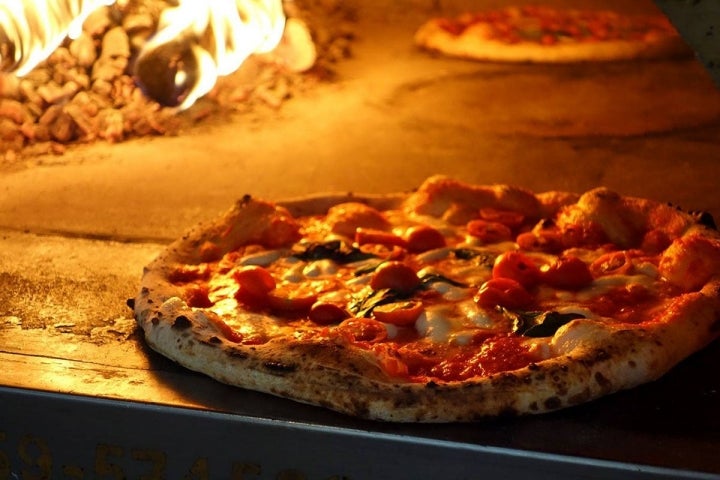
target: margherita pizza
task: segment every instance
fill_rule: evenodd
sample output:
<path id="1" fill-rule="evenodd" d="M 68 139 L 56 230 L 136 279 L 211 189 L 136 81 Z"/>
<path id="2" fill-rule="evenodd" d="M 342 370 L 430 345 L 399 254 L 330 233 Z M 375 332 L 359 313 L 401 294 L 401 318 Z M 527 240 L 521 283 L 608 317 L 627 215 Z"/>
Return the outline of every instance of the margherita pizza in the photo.
<path id="1" fill-rule="evenodd" d="M 456 18 L 434 18 L 425 23 L 416 33 L 415 40 L 419 46 L 453 56 L 486 61 L 511 62 L 557 63 L 663 58 L 686 54 L 690 51 L 668 20 L 662 14 L 625 16 L 615 12 L 603 10 L 588 10 L 560 9 L 542 6 L 523 6 L 464 14 Z"/>
<path id="2" fill-rule="evenodd" d="M 150 346 L 180 364 L 225 383 L 317 405 L 358 417 L 405 422 L 470 421 L 496 415 L 541 413 L 575 405 L 656 379 L 720 335 L 720 237 L 709 215 L 684 212 L 666 204 L 621 195 L 600 187 L 580 195 L 558 192 L 537 194 L 509 186 L 475 186 L 437 175 L 411 193 L 386 195 L 329 195 L 276 203 L 245 196 L 222 218 L 197 227 L 171 245 L 145 269 L 140 292 L 131 304 Z"/>

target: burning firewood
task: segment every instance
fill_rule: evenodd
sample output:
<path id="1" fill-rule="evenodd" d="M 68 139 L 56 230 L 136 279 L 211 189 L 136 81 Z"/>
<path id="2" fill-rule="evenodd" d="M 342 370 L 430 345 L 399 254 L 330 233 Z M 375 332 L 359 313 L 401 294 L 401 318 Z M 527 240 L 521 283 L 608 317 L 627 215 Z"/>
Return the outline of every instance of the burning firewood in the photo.
<path id="1" fill-rule="evenodd" d="M 115 142 L 146 135 L 172 135 L 192 127 L 197 122 L 217 118 L 216 113 L 225 112 L 235 115 L 270 114 L 286 101 L 319 81 L 330 79 L 334 63 L 349 55 L 348 46 L 352 39 L 352 13 L 335 5 L 307 0 L 290 2 L 284 5 L 288 24 L 278 48 L 268 53 L 250 55 L 237 71 L 219 79 L 217 84 L 192 107 L 182 112 L 166 107 L 144 94 L 133 75 L 141 51 L 156 34 L 162 13 L 169 5 L 168 0 L 132 0 L 117 2 L 109 7 L 107 0 L 92 3 L 99 7 L 87 15 L 81 31 L 61 41 L 48 57 L 23 76 L 0 72 L 0 166 L 24 156 L 47 153 L 62 153 L 66 144 L 101 140 Z M 0 46 L 3 69 L 10 70 L 7 53 L 12 49 Z M 4 20 L 0 16 L 0 44 L 6 31 Z M 13 58 L 13 68 L 20 64 Z M 75 0 L 87 6 L 91 3 Z"/>

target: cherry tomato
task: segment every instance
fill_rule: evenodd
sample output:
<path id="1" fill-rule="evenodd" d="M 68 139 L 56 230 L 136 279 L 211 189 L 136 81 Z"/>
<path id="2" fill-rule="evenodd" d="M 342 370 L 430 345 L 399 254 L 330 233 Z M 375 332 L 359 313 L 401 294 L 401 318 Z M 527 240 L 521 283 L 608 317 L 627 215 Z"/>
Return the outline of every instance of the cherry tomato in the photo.
<path id="1" fill-rule="evenodd" d="M 214 303 L 209 299 L 208 292 L 209 294 L 207 285 L 189 284 L 185 291 L 185 297 L 186 301 L 190 307 L 204 308 L 211 307 Z"/>
<path id="2" fill-rule="evenodd" d="M 277 288 L 267 293 L 267 302 L 269 307 L 276 312 L 285 313 L 301 313 L 308 312 L 317 300 L 317 295 L 311 292 L 297 292 L 290 288 Z"/>
<path id="3" fill-rule="evenodd" d="M 406 326 L 413 325 L 423 311 L 423 306 L 421 302 L 412 301 L 387 304 L 378 306 L 373 309 L 373 315 L 376 320 L 386 323 L 393 324 L 399 326 Z"/>
<path id="4" fill-rule="evenodd" d="M 477 219 L 479 220 L 473 220 L 467 223 L 467 230 L 470 235 L 477 238 L 484 243 L 495 243 L 512 239 L 512 233 L 510 228 L 502 223 L 483 220 Z"/>
<path id="5" fill-rule="evenodd" d="M 381 230 L 366 228 L 357 228 L 355 234 L 355 240 L 359 245 L 368 244 L 379 244 L 389 246 L 396 246 L 407 247 L 406 243 L 404 239 L 392 233 Z"/>
<path id="6" fill-rule="evenodd" d="M 408 250 L 415 253 L 443 247 L 447 244 L 444 235 L 439 231 L 432 227 L 424 225 L 420 225 L 418 226 L 414 226 L 408 229 L 405 236 Z"/>
<path id="7" fill-rule="evenodd" d="M 565 248 L 576 247 L 581 247 L 596 246 L 604 244 L 608 242 L 607 236 L 602 228 L 598 224 L 591 223 L 589 224 L 573 224 L 565 225 L 562 229 L 562 243 Z"/>
<path id="8" fill-rule="evenodd" d="M 630 257 L 627 251 L 614 251 L 600 256 L 599 258 L 592 262 L 589 268 L 593 276 L 597 277 L 607 275 L 616 275 L 614 274 L 627 275 L 633 270 L 633 265 Z"/>
<path id="9" fill-rule="evenodd" d="M 520 213 L 507 210 L 503 210 L 487 207 L 489 208 L 482 208 L 479 212 L 480 218 L 487 221 L 500 223 L 511 228 L 517 228 L 524 222 L 524 216 Z"/>
<path id="10" fill-rule="evenodd" d="M 420 280 L 414 270 L 410 267 L 399 261 L 389 261 L 384 263 L 376 269 L 370 281 L 370 285 L 374 290 L 378 290 L 388 288 L 404 295 L 410 295 L 420 284 Z"/>
<path id="11" fill-rule="evenodd" d="M 538 267 L 532 259 L 523 253 L 516 251 L 508 251 L 498 256 L 494 263 L 492 274 L 492 278 L 505 278 L 512 279 L 516 281 L 526 288 L 530 288 L 538 283 L 540 279 L 540 271 Z"/>
<path id="12" fill-rule="evenodd" d="M 309 313 L 309 318 L 314 322 L 321 325 L 326 325 L 338 323 L 343 320 L 351 317 L 351 314 L 344 308 L 337 304 L 323 301 L 316 301 L 311 307 Z"/>
<path id="13" fill-rule="evenodd" d="M 593 277 L 587 264 L 577 257 L 563 257 L 556 260 L 554 263 L 541 267 L 541 280 L 545 283 L 556 288 L 570 290 L 578 290 L 592 283 Z"/>
<path id="14" fill-rule="evenodd" d="M 493 308 L 499 305 L 500 306 L 511 309 L 524 308 L 532 304 L 533 298 L 521 284 L 514 280 L 507 278 L 494 278 L 484 283 L 479 289 L 473 300 L 480 306 L 487 308 Z"/>
<path id="15" fill-rule="evenodd" d="M 245 266 L 237 269 L 232 274 L 239 287 L 235 297 L 240 302 L 252 307 L 260 308 L 267 305 L 269 292 L 275 289 L 276 285 L 275 281 L 269 271 L 262 267 L 258 266 Z"/>
<path id="16" fill-rule="evenodd" d="M 366 318 L 351 318 L 344 321 L 336 327 L 338 332 L 347 339 L 352 342 L 366 342 L 371 343 L 381 341 L 387 339 L 387 330 L 383 324 L 377 320 Z"/>
<path id="17" fill-rule="evenodd" d="M 516 242 L 521 249 L 531 251 L 537 251 L 551 253 L 561 252 L 564 248 L 562 233 L 558 230 L 551 229 L 549 230 L 540 230 L 536 232 L 527 232 L 519 234 L 516 239 Z"/>

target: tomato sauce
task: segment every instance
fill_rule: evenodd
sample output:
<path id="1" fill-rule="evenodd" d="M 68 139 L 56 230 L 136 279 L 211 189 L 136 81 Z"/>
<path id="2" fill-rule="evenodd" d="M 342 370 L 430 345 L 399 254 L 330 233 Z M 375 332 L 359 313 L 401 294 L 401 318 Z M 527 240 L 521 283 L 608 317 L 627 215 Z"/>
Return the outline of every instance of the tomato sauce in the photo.
<path id="1" fill-rule="evenodd" d="M 522 338 L 510 335 L 480 338 L 479 344 L 464 345 L 434 344 L 420 340 L 403 344 L 391 341 L 382 342 L 373 346 L 365 344 L 357 345 L 371 350 L 378 356 L 379 362 L 390 375 L 405 378 L 411 381 L 424 382 L 431 380 L 447 382 L 458 381 L 487 376 L 506 371 L 522 368 L 537 360 L 530 352 Z"/>
<path id="2" fill-rule="evenodd" d="M 651 319 L 657 309 L 663 305 L 663 299 L 670 297 L 661 293 L 653 292 L 639 285 L 629 285 L 615 288 L 595 298 L 585 306 L 598 315 L 605 317 L 612 318 L 621 323 L 637 324 Z"/>

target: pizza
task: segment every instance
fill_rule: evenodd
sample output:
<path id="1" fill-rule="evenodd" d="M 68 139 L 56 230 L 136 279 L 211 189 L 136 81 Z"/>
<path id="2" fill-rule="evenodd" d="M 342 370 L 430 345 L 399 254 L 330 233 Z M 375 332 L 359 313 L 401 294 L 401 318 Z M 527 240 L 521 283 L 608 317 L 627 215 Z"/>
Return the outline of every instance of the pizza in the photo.
<path id="1" fill-rule="evenodd" d="M 454 18 L 433 18 L 421 26 L 415 35 L 415 43 L 423 48 L 453 56 L 485 61 L 510 62 L 562 63 L 664 58 L 687 54 L 691 52 L 666 17 L 661 14 L 625 15 L 607 10 L 560 9 L 551 7 L 533 5 L 520 7 L 510 7 L 464 14 Z"/>
<path id="2" fill-rule="evenodd" d="M 274 203 L 245 195 L 224 216 L 197 226 L 164 249 L 144 270 L 139 292 L 130 305 L 150 347 L 178 363 L 224 383 L 316 405 L 357 417 L 398 422 L 443 422 L 472 421 L 494 416 L 542 413 L 576 405 L 657 379 L 675 365 L 720 335 L 720 236 L 709 214 L 683 211 L 670 205 L 597 188 L 580 195 L 567 192 L 536 193 L 505 185 L 474 185 L 443 176 L 433 176 L 412 192 L 386 195 L 328 194 Z"/>

